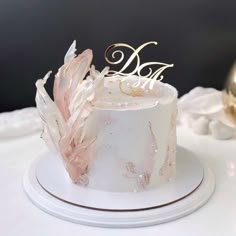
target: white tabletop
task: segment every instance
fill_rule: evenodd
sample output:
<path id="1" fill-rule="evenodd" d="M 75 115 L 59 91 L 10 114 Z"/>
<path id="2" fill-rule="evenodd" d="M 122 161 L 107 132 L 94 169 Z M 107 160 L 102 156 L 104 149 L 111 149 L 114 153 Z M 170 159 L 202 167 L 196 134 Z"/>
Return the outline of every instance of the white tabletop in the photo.
<path id="1" fill-rule="evenodd" d="M 33 205 L 24 192 L 22 186 L 22 179 L 25 171 L 32 161 L 46 150 L 46 146 L 40 139 L 38 133 L 28 136 L 5 140 L 0 140 L 0 184 L 1 188 L 0 199 L 0 235 L 8 236 L 9 235 L 39 236 L 56 235 L 79 235 L 83 236 L 90 235 L 102 236 L 131 235 L 156 235 L 167 236 L 175 235 L 186 236 L 223 235 L 236 235 L 236 139 L 225 141 L 216 140 L 209 136 L 199 136 L 182 127 L 178 127 L 178 144 L 192 150 L 200 155 L 204 161 L 208 162 L 214 171 L 216 176 L 216 189 L 214 195 L 207 204 L 192 214 L 181 219 L 168 223 L 151 227 L 128 229 L 110 229 L 90 227 L 76 224 L 61 220 L 45 213 Z"/>

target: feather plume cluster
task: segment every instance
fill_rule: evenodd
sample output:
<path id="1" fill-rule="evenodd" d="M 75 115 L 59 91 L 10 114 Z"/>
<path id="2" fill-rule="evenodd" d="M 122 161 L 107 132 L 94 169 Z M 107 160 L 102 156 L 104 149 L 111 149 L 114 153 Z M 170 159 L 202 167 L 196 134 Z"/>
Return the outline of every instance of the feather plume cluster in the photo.
<path id="1" fill-rule="evenodd" d="M 59 154 L 62 158 L 66 169 L 73 182 L 78 182 L 83 175 L 86 174 L 89 164 L 92 158 L 88 153 L 96 138 L 95 136 L 93 140 L 86 140 L 84 127 L 88 117 L 92 110 L 94 102 L 102 94 L 104 86 L 104 80 L 105 76 L 108 72 L 109 68 L 107 66 L 100 74 L 91 63 L 93 56 L 92 52 L 89 48 L 76 56 L 76 42 L 74 41 L 65 56 L 63 65 L 59 68 L 58 72 L 55 76 L 53 91 L 54 102 L 50 97 L 44 87 L 51 73 L 51 71 L 46 74 L 43 79 L 37 80 L 36 85 L 37 89 L 36 98 L 36 104 L 43 123 L 43 132 L 42 137 L 48 146 Z M 86 77 L 88 72 L 91 73 Z"/>

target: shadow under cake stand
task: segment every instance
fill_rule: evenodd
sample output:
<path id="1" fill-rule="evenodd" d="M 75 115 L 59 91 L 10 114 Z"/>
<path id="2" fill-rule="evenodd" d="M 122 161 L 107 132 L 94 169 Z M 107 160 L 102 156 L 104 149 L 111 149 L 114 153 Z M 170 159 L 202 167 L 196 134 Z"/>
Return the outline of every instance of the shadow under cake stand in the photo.
<path id="1" fill-rule="evenodd" d="M 33 162 L 25 174 L 23 182 L 24 190 L 33 203 L 38 207 L 48 213 L 59 218 L 73 222 L 92 226 L 125 228 L 126 227 L 140 227 L 164 223 L 183 217 L 193 212 L 205 204 L 211 196 L 214 191 L 215 185 L 215 179 L 212 170 L 205 164 L 200 161 L 197 156 L 190 151 L 181 147 L 177 147 L 177 163 L 176 178 L 151 190 L 136 192 L 111 192 L 101 191 L 76 185 L 70 182 L 67 176 L 61 161 L 49 153 L 42 156 L 37 160 Z"/>

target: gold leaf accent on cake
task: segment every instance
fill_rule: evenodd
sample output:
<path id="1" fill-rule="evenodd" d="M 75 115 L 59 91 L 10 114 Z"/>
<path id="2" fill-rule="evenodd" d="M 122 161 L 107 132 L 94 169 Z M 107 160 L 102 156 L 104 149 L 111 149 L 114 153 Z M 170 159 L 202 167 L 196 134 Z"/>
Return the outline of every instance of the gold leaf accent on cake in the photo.
<path id="1" fill-rule="evenodd" d="M 129 87 L 126 83 L 126 87 L 128 88 L 129 92 L 127 90 L 126 92 L 122 85 L 123 83 L 120 79 L 119 84 L 119 88 L 121 92 L 129 96 L 137 97 L 139 96 L 143 96 L 144 91 L 143 89 L 138 87 L 138 88 L 130 86 Z"/>
<path id="2" fill-rule="evenodd" d="M 137 181 L 138 187 L 143 189 L 144 188 L 149 184 L 150 180 L 150 174 L 146 172 L 145 172 L 142 174 L 138 175 Z"/>
<path id="3" fill-rule="evenodd" d="M 136 168 L 134 163 L 132 162 L 127 162 L 125 166 L 127 171 L 128 172 L 134 174 L 136 174 Z"/>
<path id="4" fill-rule="evenodd" d="M 147 46 L 153 44 L 155 45 L 159 44 L 155 41 L 151 41 L 141 45 L 136 49 L 129 45 L 124 43 L 117 43 L 112 45 L 107 48 L 104 55 L 105 59 L 109 64 L 114 65 L 122 63 L 124 61 L 125 55 L 123 51 L 117 48 L 129 49 L 133 52 L 119 71 L 111 70 L 109 70 L 108 76 L 119 75 L 124 76 L 128 76 L 136 74 L 140 77 L 143 77 L 151 79 L 149 80 L 148 80 L 140 86 L 144 89 L 147 85 L 149 85 L 149 89 L 152 89 L 156 80 L 161 80 L 165 77 L 164 76 L 160 74 L 166 69 L 174 66 L 173 64 L 169 64 L 160 62 L 146 62 L 142 64 L 140 62 L 140 58 L 139 54 L 141 50 Z M 135 69 L 134 69 L 130 72 L 126 72 L 126 71 L 134 60 L 136 60 L 136 64 Z M 144 75 L 143 74 L 144 69 L 148 69 L 148 73 Z M 150 67 L 153 66 L 158 66 L 158 69 L 154 70 Z M 111 54 L 111 56 L 112 60 L 109 59 L 109 54 Z M 125 78 L 121 81 L 123 81 L 127 78 Z M 113 50 L 116 49 L 118 50 Z M 117 56 L 120 55 L 119 57 Z M 137 87 L 140 85 L 136 86 Z"/>

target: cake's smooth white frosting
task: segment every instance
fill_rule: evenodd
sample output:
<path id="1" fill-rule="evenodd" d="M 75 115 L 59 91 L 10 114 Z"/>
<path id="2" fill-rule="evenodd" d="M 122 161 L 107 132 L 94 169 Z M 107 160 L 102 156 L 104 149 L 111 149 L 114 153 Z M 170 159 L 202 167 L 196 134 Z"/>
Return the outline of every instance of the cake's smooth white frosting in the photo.
<path id="1" fill-rule="evenodd" d="M 138 191 L 147 188 L 152 188 L 174 176 L 175 172 L 175 159 L 176 137 L 175 133 L 176 105 L 177 92 L 172 86 L 157 81 L 152 94 L 143 92 L 142 96 L 132 96 L 122 93 L 119 86 L 119 78 L 111 79 L 107 78 L 105 84 L 105 91 L 103 95 L 96 104 L 88 119 L 86 126 L 86 139 L 96 138 L 91 148 L 93 159 L 88 169 L 88 187 L 102 190 L 123 192 L 126 191 Z M 128 79 L 135 82 L 138 78 L 133 76 Z"/>

